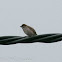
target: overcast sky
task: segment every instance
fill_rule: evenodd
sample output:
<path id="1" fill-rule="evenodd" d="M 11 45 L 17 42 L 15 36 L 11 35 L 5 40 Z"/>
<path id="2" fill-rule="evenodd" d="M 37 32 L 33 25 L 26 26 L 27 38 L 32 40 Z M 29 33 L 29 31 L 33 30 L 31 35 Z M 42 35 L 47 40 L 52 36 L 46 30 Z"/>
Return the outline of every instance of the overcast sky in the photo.
<path id="1" fill-rule="evenodd" d="M 62 0 L 0 0 L 0 36 L 25 36 L 24 32 L 23 31 L 20 27 L 22 24 L 26 24 L 34 28 L 39 36 L 39 34 L 55 33 L 62 33 Z M 59 42 L 50 44 L 43 43 L 39 43 L 23 44 L 7 45 L 8 46 L 2 45 L 0 45 L 0 62 L 62 62 L 62 42 Z"/>

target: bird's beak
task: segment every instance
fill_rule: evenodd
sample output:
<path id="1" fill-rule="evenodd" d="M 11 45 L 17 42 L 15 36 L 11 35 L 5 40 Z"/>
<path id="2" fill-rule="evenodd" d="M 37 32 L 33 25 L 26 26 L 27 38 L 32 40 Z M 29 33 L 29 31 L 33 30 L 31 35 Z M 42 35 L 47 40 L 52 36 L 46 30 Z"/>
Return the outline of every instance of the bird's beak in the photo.
<path id="1" fill-rule="evenodd" d="M 22 27 L 21 25 L 20 27 Z"/>

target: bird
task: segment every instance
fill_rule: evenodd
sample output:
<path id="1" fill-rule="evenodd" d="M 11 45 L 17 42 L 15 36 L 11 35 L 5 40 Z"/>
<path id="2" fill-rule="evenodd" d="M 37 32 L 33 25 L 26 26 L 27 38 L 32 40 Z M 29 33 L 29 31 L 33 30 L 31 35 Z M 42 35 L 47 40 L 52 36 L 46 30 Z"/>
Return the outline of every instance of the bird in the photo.
<path id="1" fill-rule="evenodd" d="M 35 29 L 25 24 L 22 24 L 20 27 L 23 29 L 24 33 L 30 37 L 33 36 L 37 35 L 36 31 L 34 30 Z"/>

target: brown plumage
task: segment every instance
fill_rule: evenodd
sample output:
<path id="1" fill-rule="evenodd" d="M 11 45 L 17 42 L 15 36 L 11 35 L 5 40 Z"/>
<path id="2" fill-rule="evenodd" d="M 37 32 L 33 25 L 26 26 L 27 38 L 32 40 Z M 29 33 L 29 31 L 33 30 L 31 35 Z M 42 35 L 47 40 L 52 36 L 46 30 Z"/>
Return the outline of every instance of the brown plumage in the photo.
<path id="1" fill-rule="evenodd" d="M 25 24 L 21 24 L 23 25 L 19 27 L 23 27 L 22 28 L 25 34 L 27 34 L 29 36 L 33 36 L 37 35 L 36 31 L 31 27 Z"/>

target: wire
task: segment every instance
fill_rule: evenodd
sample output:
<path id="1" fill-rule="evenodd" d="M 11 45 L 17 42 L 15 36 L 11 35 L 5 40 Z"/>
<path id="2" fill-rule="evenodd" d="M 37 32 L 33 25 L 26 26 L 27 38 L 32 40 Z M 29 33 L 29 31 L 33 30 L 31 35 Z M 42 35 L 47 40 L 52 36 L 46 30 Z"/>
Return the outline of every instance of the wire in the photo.
<path id="1" fill-rule="evenodd" d="M 37 42 L 48 43 L 52 43 L 57 42 L 62 40 L 62 34 L 58 33 L 53 33 L 55 34 L 46 34 L 38 35 L 30 37 L 26 36 L 23 37 L 19 36 L 0 36 L 0 45 L 9 45 L 19 43 L 32 43 Z"/>

